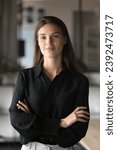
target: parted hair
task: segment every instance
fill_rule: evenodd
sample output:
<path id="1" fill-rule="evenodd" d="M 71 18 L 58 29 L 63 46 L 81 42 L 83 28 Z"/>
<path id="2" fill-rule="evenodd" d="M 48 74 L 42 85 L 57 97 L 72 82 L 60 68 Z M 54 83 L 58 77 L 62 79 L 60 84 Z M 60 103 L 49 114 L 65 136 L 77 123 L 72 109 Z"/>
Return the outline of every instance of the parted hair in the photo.
<path id="1" fill-rule="evenodd" d="M 35 29 L 35 36 L 34 34 L 35 46 L 34 57 L 33 66 L 37 66 L 39 64 L 43 61 L 43 56 L 41 52 L 40 48 L 38 44 L 38 36 L 37 34 L 40 28 L 47 24 L 54 24 L 58 26 L 61 30 L 63 35 L 66 39 L 66 43 L 63 48 L 62 55 L 62 63 L 71 70 L 77 71 L 78 70 L 77 67 L 77 63 L 74 53 L 71 41 L 69 35 L 67 28 L 64 22 L 58 18 L 54 16 L 45 16 L 41 18 Z"/>

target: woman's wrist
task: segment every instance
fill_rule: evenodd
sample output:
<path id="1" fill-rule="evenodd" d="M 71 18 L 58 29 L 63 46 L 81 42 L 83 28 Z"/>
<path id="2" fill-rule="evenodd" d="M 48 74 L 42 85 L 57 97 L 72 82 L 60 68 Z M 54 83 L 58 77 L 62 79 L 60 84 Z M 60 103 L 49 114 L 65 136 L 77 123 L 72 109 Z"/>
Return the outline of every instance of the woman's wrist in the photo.
<path id="1" fill-rule="evenodd" d="M 60 127 L 65 128 L 66 128 L 66 124 L 65 119 L 61 119 L 60 123 Z"/>
<path id="2" fill-rule="evenodd" d="M 70 115 L 63 119 L 61 119 L 60 126 L 60 127 L 65 128 L 69 127 L 70 126 L 76 122 L 77 121 L 76 116 L 74 113 L 75 112 L 71 113 Z"/>

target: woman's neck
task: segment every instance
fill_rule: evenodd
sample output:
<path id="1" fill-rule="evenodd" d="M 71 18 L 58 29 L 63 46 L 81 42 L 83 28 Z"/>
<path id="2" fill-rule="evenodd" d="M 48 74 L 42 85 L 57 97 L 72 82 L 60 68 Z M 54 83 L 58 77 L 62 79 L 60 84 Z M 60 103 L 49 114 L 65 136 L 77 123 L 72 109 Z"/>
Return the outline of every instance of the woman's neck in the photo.
<path id="1" fill-rule="evenodd" d="M 61 72 L 62 68 L 62 61 L 59 59 L 46 59 L 46 62 L 44 59 L 43 68 L 45 73 L 51 81 L 52 80 L 53 80 L 55 76 Z"/>

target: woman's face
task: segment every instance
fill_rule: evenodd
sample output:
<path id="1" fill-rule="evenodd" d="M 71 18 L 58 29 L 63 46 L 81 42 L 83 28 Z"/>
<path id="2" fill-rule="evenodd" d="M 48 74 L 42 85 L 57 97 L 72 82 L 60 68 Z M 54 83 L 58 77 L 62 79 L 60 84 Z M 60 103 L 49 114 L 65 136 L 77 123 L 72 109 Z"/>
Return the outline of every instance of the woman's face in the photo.
<path id="1" fill-rule="evenodd" d="M 66 42 L 66 38 L 64 37 L 62 32 L 60 28 L 57 25 L 53 24 L 47 24 L 43 26 L 39 29 L 39 30 L 37 34 L 38 42 L 38 44 L 40 48 L 42 55 L 43 53 L 44 58 L 54 58 L 61 57 L 62 55 L 62 51 L 64 46 Z"/>

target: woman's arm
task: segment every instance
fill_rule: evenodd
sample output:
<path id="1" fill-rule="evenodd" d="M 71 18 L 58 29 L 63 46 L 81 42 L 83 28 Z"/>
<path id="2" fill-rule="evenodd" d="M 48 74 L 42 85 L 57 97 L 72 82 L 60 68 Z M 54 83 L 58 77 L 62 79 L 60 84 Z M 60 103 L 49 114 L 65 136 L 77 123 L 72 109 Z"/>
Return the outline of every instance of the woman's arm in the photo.
<path id="1" fill-rule="evenodd" d="M 88 122 L 89 118 L 89 114 L 86 110 L 86 107 L 81 106 L 77 107 L 71 114 L 69 114 L 66 118 L 62 119 L 61 118 L 60 127 L 65 128 L 69 127 L 70 126 L 76 122 L 78 121 L 83 122 Z M 24 99 L 24 102 L 20 101 L 18 101 L 17 106 L 17 108 L 28 114 L 32 115 L 32 114 L 28 106 L 28 105 Z"/>
<path id="2" fill-rule="evenodd" d="M 25 99 L 24 98 L 24 102 L 23 103 L 20 99 L 17 104 L 17 108 L 23 111 L 28 114 L 33 115 L 30 110 L 28 105 Z"/>
<path id="3" fill-rule="evenodd" d="M 60 127 L 60 119 L 53 118 L 49 118 L 45 117 L 44 116 L 40 114 L 40 116 L 35 114 L 32 115 L 32 113 L 28 107 L 26 106 L 24 99 L 26 99 L 25 91 L 25 87 L 24 72 L 20 72 L 18 75 L 16 84 L 14 90 L 12 101 L 11 105 L 9 109 L 10 114 L 10 118 L 12 126 L 22 135 L 25 137 L 30 138 L 34 138 L 40 136 L 40 134 L 48 134 L 48 135 L 52 133 L 53 134 L 57 134 Z M 21 109 L 17 109 L 22 106 L 23 112 Z M 24 103 L 25 105 L 20 105 Z M 17 101 L 20 100 L 20 103 Z M 25 114 L 24 112 L 25 110 Z"/>
<path id="4" fill-rule="evenodd" d="M 24 105 L 26 105 L 24 101 L 21 100 L 23 100 L 25 99 L 25 86 L 24 79 L 22 74 L 21 72 L 18 76 L 17 82 L 15 87 L 12 102 L 9 111 L 10 111 L 10 115 L 11 123 L 16 130 L 22 135 L 25 137 L 30 138 L 35 138 L 39 136 L 40 134 L 44 135 L 44 134 L 49 136 L 53 135 L 56 137 L 57 141 L 58 144 L 63 147 L 67 147 L 71 146 L 75 144 L 82 138 L 85 136 L 88 126 L 89 119 L 87 122 L 82 122 L 81 120 L 77 120 L 79 115 L 79 113 L 80 111 L 80 115 L 84 115 L 85 117 L 83 118 L 86 118 L 85 113 L 86 115 L 85 109 L 83 109 L 83 112 L 79 110 L 79 111 L 77 111 L 73 112 L 65 118 L 63 119 L 62 120 L 64 120 L 67 126 L 60 127 L 61 124 L 61 119 L 45 117 L 43 116 L 38 116 L 34 114 L 30 114 L 31 111 L 30 111 L 24 106 L 23 105 L 23 109 L 25 108 L 26 110 L 25 114 L 24 112 L 22 109 L 18 109 L 18 103 L 21 107 L 21 102 L 19 104 L 18 100 L 20 100 L 24 103 Z M 88 103 L 88 83 L 86 79 L 82 84 L 80 90 L 76 99 L 76 103 L 74 107 L 74 108 L 78 108 L 80 106 L 86 107 L 86 111 L 89 112 Z M 72 120 L 72 122 L 70 118 L 74 119 Z"/>
<path id="5" fill-rule="evenodd" d="M 89 118 L 89 114 L 86 110 L 87 108 L 83 106 L 80 106 L 76 108 L 71 114 L 66 117 L 67 118 L 61 119 L 60 127 L 61 125 L 62 128 L 66 128 L 70 126 L 76 122 L 78 121 L 83 122 L 88 122 Z"/>
<path id="6" fill-rule="evenodd" d="M 59 133 L 58 131 L 57 139 L 58 145 L 60 145 L 62 147 L 69 147 L 77 143 L 78 142 L 86 135 L 89 123 L 90 118 L 89 107 L 88 99 L 89 91 L 89 83 L 87 78 L 84 78 L 81 85 L 80 90 L 78 93 L 76 100 L 75 106 L 74 106 L 76 109 L 75 113 L 74 111 L 64 119 L 65 123 L 66 121 L 68 122 L 64 124 L 69 126 L 66 128 L 60 128 Z M 82 107 L 80 107 L 81 105 Z M 78 108 L 82 108 L 80 109 Z M 83 107 L 84 109 L 82 109 Z"/>

